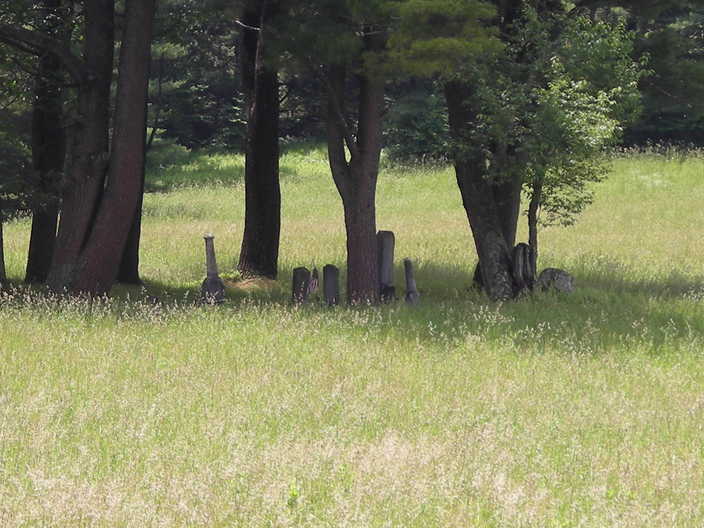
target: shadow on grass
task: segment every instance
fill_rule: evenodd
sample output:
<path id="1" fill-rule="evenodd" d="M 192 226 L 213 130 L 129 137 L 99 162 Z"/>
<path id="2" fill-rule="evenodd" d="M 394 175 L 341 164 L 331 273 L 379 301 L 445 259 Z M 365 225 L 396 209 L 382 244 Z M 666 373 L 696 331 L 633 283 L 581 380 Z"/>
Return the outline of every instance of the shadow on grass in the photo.
<path id="1" fill-rule="evenodd" d="M 633 281 L 617 275 L 582 270 L 576 273 L 577 292 L 568 295 L 551 292 L 537 292 L 506 303 L 492 303 L 472 285 L 471 266 L 466 269 L 419 262 L 416 271 L 416 278 L 422 299 L 418 307 L 404 304 L 403 266 L 399 263 L 395 270 L 398 301 L 377 307 L 351 307 L 343 305 L 334 311 L 323 305 L 321 291 L 299 313 L 301 317 L 321 316 L 331 324 L 353 312 L 368 310 L 377 312 L 383 323 L 364 330 L 377 333 L 379 338 L 392 332 L 398 340 L 416 341 L 461 340 L 471 335 L 499 343 L 509 341 L 520 348 L 539 349 L 550 348 L 576 352 L 594 351 L 636 340 L 649 349 L 657 349 L 676 339 L 704 339 L 704 277 L 672 276 L 668 278 Z M 245 300 L 275 308 L 291 308 L 291 268 L 282 268 L 277 288 L 264 291 L 228 292 L 229 301 L 222 309 L 246 309 Z M 183 288 L 171 289 L 166 285 L 151 282 L 152 287 L 161 288 L 172 299 L 186 296 Z M 340 278 L 343 297 L 346 277 L 343 270 Z M 195 287 L 190 294 L 191 298 L 198 293 Z"/>
<path id="2" fill-rule="evenodd" d="M 226 153 L 215 153 L 204 150 L 198 151 L 189 151 L 184 147 L 166 141 L 155 144 L 148 156 L 145 183 L 145 193 L 165 193 L 182 187 L 216 186 L 232 186 L 243 183 L 244 178 L 244 154 L 236 152 Z M 295 154 L 305 157 L 320 152 L 320 144 L 315 142 L 295 142 L 282 147 L 282 154 Z M 280 180 L 296 176 L 298 172 L 283 162 L 279 169 Z"/>
<path id="3" fill-rule="evenodd" d="M 677 342 L 704 342 L 704 277 L 673 276 L 668 278 L 633 281 L 618 275 L 581 270 L 575 273 L 577 291 L 569 295 L 546 292 L 537 292 L 507 303 L 491 303 L 482 293 L 471 287 L 471 273 L 459 267 L 446 267 L 420 262 L 416 276 L 421 296 L 420 304 L 412 307 L 404 303 L 403 270 L 400 264 L 395 269 L 398 301 L 376 307 L 342 305 L 334 309 L 324 306 L 320 290 L 307 305 L 296 309 L 295 317 L 312 320 L 312 324 L 334 327 L 334 333 L 354 339 L 363 333 L 381 340 L 391 337 L 397 342 L 406 343 L 411 351 L 417 343 L 438 343 L 450 346 L 465 343 L 469 347 L 478 340 L 502 346 L 509 343 L 517 350 L 537 352 L 548 349 L 571 353 L 588 354 L 607 349 L 627 349 L 635 344 L 647 351 L 658 351 Z M 133 303 L 163 304 L 181 310 L 198 309 L 200 281 L 178 285 L 147 279 L 142 286 L 116 285 L 110 296 L 119 311 Z M 253 303 L 266 311 L 291 309 L 291 268 L 282 268 L 279 282 L 262 287 L 228 287 L 227 301 L 216 309 L 222 312 L 248 310 Z M 47 294 L 44 288 L 14 283 L 17 293 L 11 303 L 34 305 Z M 344 323 L 358 319 L 360 313 L 368 312 L 369 326 Z M 341 275 L 341 289 L 344 293 L 345 277 Z"/>

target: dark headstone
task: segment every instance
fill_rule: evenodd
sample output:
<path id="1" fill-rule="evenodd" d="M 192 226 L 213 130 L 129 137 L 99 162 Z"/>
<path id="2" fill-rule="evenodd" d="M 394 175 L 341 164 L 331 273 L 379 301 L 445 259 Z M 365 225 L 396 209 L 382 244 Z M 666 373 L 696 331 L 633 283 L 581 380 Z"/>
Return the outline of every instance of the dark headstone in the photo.
<path id="1" fill-rule="evenodd" d="M 302 304 L 306 302 L 308 298 L 311 278 L 311 273 L 307 268 L 303 267 L 293 269 L 292 290 L 292 301 L 296 304 Z"/>
<path id="2" fill-rule="evenodd" d="M 325 301 L 328 306 L 335 306 L 339 304 L 340 293 L 339 286 L 339 270 L 336 266 L 330 265 L 326 265 L 323 269 L 323 285 Z"/>
<path id="3" fill-rule="evenodd" d="M 378 263 L 380 290 L 380 294 L 382 301 L 390 301 L 395 299 L 395 289 L 393 283 L 395 237 L 392 231 L 379 231 L 377 234 L 378 256 Z"/>
<path id="4" fill-rule="evenodd" d="M 408 258 L 405 258 L 403 262 L 404 262 L 404 266 L 406 286 L 406 292 L 405 299 L 407 303 L 412 304 L 418 304 L 420 295 L 417 289 L 414 274 L 412 261 Z"/>
<path id="5" fill-rule="evenodd" d="M 573 277 L 567 272 L 563 270 L 555 268 L 546 268 L 541 273 L 535 285 L 543 291 L 553 290 L 565 293 L 572 293 L 575 289 Z"/>
<path id="6" fill-rule="evenodd" d="M 514 282 L 516 285 L 518 292 L 522 292 L 526 290 L 532 290 L 534 286 L 536 278 L 535 267 L 535 259 L 533 250 L 528 244 L 520 243 L 515 246 L 512 252 L 512 273 Z"/>
<path id="7" fill-rule="evenodd" d="M 211 304 L 218 304 L 224 302 L 225 298 L 225 287 L 223 282 L 219 275 L 216 261 L 214 245 L 214 237 L 211 233 L 204 236 L 205 243 L 207 275 L 201 286 L 201 300 L 206 303 Z"/>

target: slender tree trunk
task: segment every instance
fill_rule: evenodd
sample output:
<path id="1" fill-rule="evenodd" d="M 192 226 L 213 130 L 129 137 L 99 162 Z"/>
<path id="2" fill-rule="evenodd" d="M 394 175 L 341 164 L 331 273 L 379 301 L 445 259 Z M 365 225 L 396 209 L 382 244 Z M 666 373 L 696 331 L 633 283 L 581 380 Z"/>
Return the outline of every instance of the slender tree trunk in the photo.
<path id="1" fill-rule="evenodd" d="M 3 223 L 2 204 L 0 200 L 0 287 L 4 286 L 4 284 L 7 280 L 6 275 L 6 271 L 4 255 Z"/>
<path id="2" fill-rule="evenodd" d="M 245 175 L 245 224 L 238 269 L 245 276 L 261 276 L 276 278 L 277 272 L 280 231 L 280 213 L 281 201 L 279 179 L 279 113 L 280 109 L 277 71 L 269 67 L 264 60 L 267 21 L 272 16 L 276 2 L 250 2 L 244 17 L 245 24 L 254 27 L 261 27 L 260 31 L 243 28 L 241 50 L 243 81 L 247 102 L 247 129 Z"/>
<path id="3" fill-rule="evenodd" d="M 42 200 L 34 209 L 33 214 L 25 281 L 29 283 L 41 283 L 47 280 L 55 245 L 59 206 L 57 194 L 64 163 L 65 149 L 65 136 L 62 118 L 62 91 L 60 87 L 62 76 L 62 66 L 58 57 L 51 54 L 43 54 L 39 60 L 39 70 L 36 82 L 32 124 L 32 151 L 34 167 L 39 176 L 39 186 L 37 190 Z M 47 33 L 55 38 L 62 24 L 58 11 L 61 6 L 61 0 L 44 0 L 43 4 L 46 9 Z"/>
<path id="4" fill-rule="evenodd" d="M 71 156 L 64 181 L 62 210 L 51 268 L 47 280 L 52 290 L 61 291 L 70 288 L 75 277 L 79 257 L 89 235 L 104 185 L 108 159 L 108 139 L 110 96 L 110 89 L 112 78 L 114 38 L 114 0 L 86 0 L 85 5 L 85 32 L 84 53 L 86 66 L 91 73 L 90 81 L 79 89 L 79 120 L 72 134 L 75 142 L 71 149 Z"/>
<path id="5" fill-rule="evenodd" d="M 507 300 L 514 296 L 515 290 L 511 273 L 510 249 L 507 243 L 498 207 L 492 187 L 485 178 L 485 165 L 483 159 L 474 159 L 459 150 L 455 157 L 455 168 L 457 180 L 474 239 L 480 263 L 482 284 L 489 297 L 494 300 Z M 445 89 L 451 133 L 454 140 L 460 144 L 465 136 L 465 130 L 476 118 L 475 112 L 471 107 L 472 88 L 468 83 L 450 82 L 445 85 Z"/>
<path id="6" fill-rule="evenodd" d="M 534 181 L 533 186 L 533 191 L 530 202 L 528 212 L 529 241 L 529 245 L 532 249 L 533 263 L 533 269 L 537 271 L 538 247 L 538 215 L 542 198 L 542 179 Z"/>
<path id="7" fill-rule="evenodd" d="M 147 89 L 152 28 L 155 8 L 155 0 L 126 0 L 125 27 L 120 57 L 116 112 L 110 163 L 105 191 L 90 236 L 81 255 L 76 278 L 72 286 L 72 290 L 99 294 L 109 290 L 116 279 L 120 262 L 138 203 L 142 184 L 145 144 L 146 95 Z"/>

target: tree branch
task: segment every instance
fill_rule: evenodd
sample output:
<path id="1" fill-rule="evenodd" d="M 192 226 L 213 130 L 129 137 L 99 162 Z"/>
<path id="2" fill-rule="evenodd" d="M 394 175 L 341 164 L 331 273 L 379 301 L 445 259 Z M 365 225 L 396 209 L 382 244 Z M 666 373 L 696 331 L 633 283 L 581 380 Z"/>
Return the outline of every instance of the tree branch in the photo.
<path id="1" fill-rule="evenodd" d="M 0 24 L 0 43 L 4 43 L 21 51 L 40 56 L 46 54 L 52 54 L 57 57 L 70 75 L 79 85 L 89 81 L 92 77 L 84 62 L 73 54 L 62 42 L 37 31 L 21 28 L 6 24 Z"/>
<path id="2" fill-rule="evenodd" d="M 234 22 L 242 28 L 254 31 L 261 31 L 261 28 L 253 26 L 250 25 L 243 22 L 238 19 L 235 19 Z"/>
<path id="3" fill-rule="evenodd" d="M 348 149 L 352 157 L 356 157 L 359 153 L 358 146 L 355 140 L 342 110 L 339 91 L 335 89 L 328 75 L 324 75 L 324 79 L 328 89 L 328 94 L 330 103 L 330 107 L 334 110 L 335 116 L 342 133 Z"/>

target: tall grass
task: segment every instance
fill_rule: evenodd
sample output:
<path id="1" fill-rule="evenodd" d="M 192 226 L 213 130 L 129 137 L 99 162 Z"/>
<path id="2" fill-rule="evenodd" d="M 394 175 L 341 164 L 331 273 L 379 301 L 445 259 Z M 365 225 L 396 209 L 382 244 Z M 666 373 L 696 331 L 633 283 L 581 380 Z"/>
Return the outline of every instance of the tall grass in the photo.
<path id="1" fill-rule="evenodd" d="M 575 274 L 578 291 L 569 296 L 542 293 L 498 306 L 469 288 L 475 253 L 451 170 L 442 167 L 386 168 L 379 181 L 379 227 L 396 232 L 398 257 L 411 256 L 417 263 L 422 305 L 326 309 L 316 303 L 297 309 L 288 303 L 292 267 L 344 263 L 344 233 L 341 208 L 322 151 L 310 148 L 289 150 L 282 159 L 283 226 L 280 282 L 273 285 L 232 288 L 224 307 L 202 307 L 193 302 L 204 273 L 201 233 L 214 231 L 221 269 L 232 278 L 242 232 L 243 192 L 239 157 L 181 155 L 149 173 L 152 191 L 146 196 L 142 262 L 145 289 L 119 288 L 111 299 L 67 300 L 20 288 L 0 298 L 0 526 L 537 526 L 704 526 L 704 368 L 704 288 L 703 243 L 704 163 L 700 156 L 625 155 L 614 160 L 611 178 L 598 187 L 596 201 L 573 228 L 548 228 L 542 235 L 541 267 L 560 266 Z M 29 227 L 25 220 L 7 225 L 8 272 L 17 280 L 21 277 Z"/>

